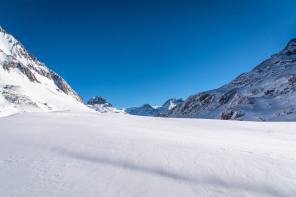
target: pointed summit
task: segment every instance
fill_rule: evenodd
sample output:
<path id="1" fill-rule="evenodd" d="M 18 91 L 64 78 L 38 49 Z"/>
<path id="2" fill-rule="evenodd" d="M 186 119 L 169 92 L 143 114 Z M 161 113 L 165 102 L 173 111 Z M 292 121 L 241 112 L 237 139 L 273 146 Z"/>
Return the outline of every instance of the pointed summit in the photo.
<path id="1" fill-rule="evenodd" d="M 96 96 L 92 98 L 87 102 L 87 106 L 92 109 L 101 113 L 125 113 L 121 110 L 119 110 L 112 106 L 112 104 L 107 102 L 106 99 L 101 96 Z"/>
<path id="2" fill-rule="evenodd" d="M 96 96 L 92 98 L 87 102 L 87 105 L 104 104 L 107 104 L 107 103 L 106 99 L 101 96 Z M 109 103 L 108 103 L 111 107 L 113 106 Z"/>
<path id="3" fill-rule="evenodd" d="M 296 39 L 291 39 L 288 43 L 284 50 L 292 50 L 296 49 Z"/>

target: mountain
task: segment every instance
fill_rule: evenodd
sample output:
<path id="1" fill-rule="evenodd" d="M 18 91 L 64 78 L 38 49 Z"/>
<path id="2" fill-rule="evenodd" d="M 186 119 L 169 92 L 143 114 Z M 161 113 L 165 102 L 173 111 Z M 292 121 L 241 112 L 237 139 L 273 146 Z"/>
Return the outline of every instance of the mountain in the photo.
<path id="1" fill-rule="evenodd" d="M 169 111 L 166 116 L 171 117 L 194 118 L 204 118 L 229 120 L 244 120 L 279 121 L 287 121 L 296 120 L 296 111 L 295 113 L 296 104 L 296 39 L 292 39 L 287 45 L 284 50 L 272 56 L 268 59 L 257 66 L 249 72 L 242 74 L 228 84 L 225 85 L 217 89 L 199 93 L 191 96 L 184 102 Z"/>
<path id="2" fill-rule="evenodd" d="M 160 115 L 165 113 L 170 110 L 184 102 L 181 98 L 179 99 L 172 98 L 172 99 L 167 100 L 162 106 L 157 108 L 156 111 L 156 112 L 155 116 L 160 116 Z"/>
<path id="3" fill-rule="evenodd" d="M 67 83 L 63 78 L 53 71 L 46 67 L 44 63 L 39 62 L 36 57 L 23 47 L 24 46 L 10 34 L 8 33 L 0 27 L 0 116 L 8 115 L 19 112 L 46 111 L 76 109 L 86 108 L 83 104 L 83 100 Z"/>
<path id="4" fill-rule="evenodd" d="M 127 108 L 126 107 L 125 112 L 128 114 L 142 116 L 151 116 L 155 115 L 155 110 L 156 112 L 157 107 L 152 106 L 149 104 L 143 104 L 143 105 L 139 107 L 135 107 Z"/>
<path id="5" fill-rule="evenodd" d="M 112 106 L 112 104 L 108 103 L 105 98 L 104 98 L 100 96 L 96 96 L 92 98 L 87 102 L 87 106 L 92 109 L 99 112 L 104 113 L 125 113 L 121 110 L 119 110 Z"/>
<path id="6" fill-rule="evenodd" d="M 161 114 L 163 114 L 169 110 L 170 110 L 183 102 L 185 102 L 181 99 L 177 99 L 173 98 L 168 100 L 161 106 L 152 106 L 149 104 L 145 104 L 139 107 L 133 107 L 125 109 L 125 112 L 132 115 L 147 116 L 164 116 Z"/>

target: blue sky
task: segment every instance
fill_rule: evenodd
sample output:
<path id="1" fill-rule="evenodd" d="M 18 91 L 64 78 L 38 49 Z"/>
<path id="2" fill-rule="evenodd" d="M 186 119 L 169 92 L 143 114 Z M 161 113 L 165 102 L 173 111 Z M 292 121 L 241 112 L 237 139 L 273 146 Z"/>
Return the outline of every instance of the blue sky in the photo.
<path id="1" fill-rule="evenodd" d="M 89 1 L 21 0 L 2 0 L 0 10 L 1 14 L 0 25 L 7 31 L 12 34 L 32 53 L 41 61 L 64 78 L 83 98 L 85 102 L 95 95 L 103 96 L 117 108 L 136 106 L 146 103 L 154 105 L 160 105 L 172 97 L 185 99 L 192 94 L 220 87 L 242 73 L 250 70 L 264 60 L 283 49 L 289 40 L 296 37 L 296 0 L 231 0 L 191 1 L 187 0 L 149 1 Z"/>

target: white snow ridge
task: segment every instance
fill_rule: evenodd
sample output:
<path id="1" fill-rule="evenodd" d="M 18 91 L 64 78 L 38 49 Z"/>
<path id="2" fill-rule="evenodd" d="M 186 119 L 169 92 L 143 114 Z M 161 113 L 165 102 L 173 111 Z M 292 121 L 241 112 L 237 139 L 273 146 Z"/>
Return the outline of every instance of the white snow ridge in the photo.
<path id="1" fill-rule="evenodd" d="M 192 197 L 200 196 L 215 197 L 295 197 L 296 190 L 296 122 L 262 122 L 176 118 L 146 117 L 144 116 L 192 117 L 246 120 L 295 120 L 295 70 L 296 42 L 291 41 L 285 50 L 221 88 L 191 96 L 186 101 L 170 99 L 162 107 L 153 107 L 148 104 L 138 108 L 126 109 L 128 113 L 142 116 L 131 116 L 115 108 L 102 97 L 94 97 L 88 103 L 88 107 L 83 104 L 80 96 L 58 75 L 41 63 L 31 54 L 11 35 L 0 28 L 0 117 L 0 133 L 0 197 L 95 197 L 99 196 L 112 197 L 142 196 L 147 197 L 179 196 Z"/>
<path id="2" fill-rule="evenodd" d="M 88 110 L 82 103 L 82 98 L 66 83 L 64 79 L 40 62 L 30 53 L 10 34 L 0 28 L 0 116 L 8 115 L 19 112 L 39 112 L 44 111 L 44 112 L 56 110 Z"/>

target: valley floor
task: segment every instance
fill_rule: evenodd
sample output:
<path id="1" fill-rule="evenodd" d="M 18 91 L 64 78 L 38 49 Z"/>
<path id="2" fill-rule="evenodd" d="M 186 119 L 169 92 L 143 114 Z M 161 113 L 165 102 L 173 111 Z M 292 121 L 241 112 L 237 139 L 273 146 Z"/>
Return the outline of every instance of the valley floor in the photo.
<path id="1" fill-rule="evenodd" d="M 296 196 L 296 122 L 249 122 L 189 119 L 173 119 L 133 116 L 121 114 L 103 114 L 87 112 L 80 114 L 72 112 L 53 112 L 51 113 L 25 113 L 0 118 L 0 196 L 31 196 L 41 197 L 50 196 L 68 197 L 127 196 L 234 196 Z"/>

